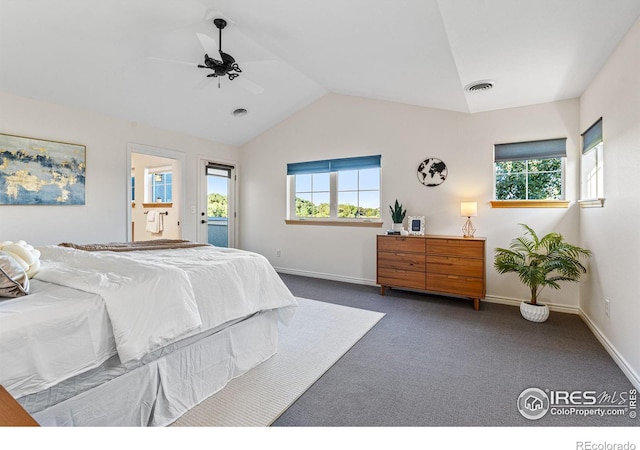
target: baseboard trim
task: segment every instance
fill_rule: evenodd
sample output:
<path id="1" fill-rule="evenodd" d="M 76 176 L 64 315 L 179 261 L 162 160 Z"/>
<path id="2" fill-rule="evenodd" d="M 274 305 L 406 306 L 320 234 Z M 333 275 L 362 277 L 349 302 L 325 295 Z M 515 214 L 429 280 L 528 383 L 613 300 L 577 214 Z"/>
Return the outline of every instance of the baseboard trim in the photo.
<path id="1" fill-rule="evenodd" d="M 372 286 L 377 286 L 375 280 L 370 280 L 331 274 L 322 273 L 302 270 L 279 267 L 274 267 L 276 272 L 280 273 L 324 279 L 334 281 L 346 282 L 356 284 Z"/>
<path id="2" fill-rule="evenodd" d="M 623 372 L 634 386 L 636 389 L 640 390 L 640 377 L 631 367 L 624 358 L 590 318 L 580 307 L 578 313 L 582 319 L 590 329 L 591 331 Z"/>
<path id="3" fill-rule="evenodd" d="M 488 295 L 483 300 L 487 302 L 519 307 L 520 303 L 526 300 L 522 299 L 505 297 L 494 296 Z M 550 311 L 573 314 L 579 315 L 579 308 L 576 306 L 571 306 L 548 303 L 544 302 L 549 308 Z"/>

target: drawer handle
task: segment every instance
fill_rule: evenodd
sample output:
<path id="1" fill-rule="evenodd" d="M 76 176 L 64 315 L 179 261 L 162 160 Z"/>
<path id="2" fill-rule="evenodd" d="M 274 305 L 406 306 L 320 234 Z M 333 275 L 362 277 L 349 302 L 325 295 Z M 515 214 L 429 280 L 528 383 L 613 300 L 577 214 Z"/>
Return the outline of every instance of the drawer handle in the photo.
<path id="1" fill-rule="evenodd" d="M 459 279 L 459 277 L 451 275 L 447 275 L 447 278 L 452 279 L 457 279 L 455 280 Z"/>

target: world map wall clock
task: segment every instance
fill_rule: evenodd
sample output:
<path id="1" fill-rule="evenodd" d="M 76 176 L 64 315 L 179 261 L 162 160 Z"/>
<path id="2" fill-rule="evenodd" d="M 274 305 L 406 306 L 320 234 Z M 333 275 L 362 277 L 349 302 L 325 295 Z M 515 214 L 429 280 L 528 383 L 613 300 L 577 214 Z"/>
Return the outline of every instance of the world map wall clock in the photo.
<path id="1" fill-rule="evenodd" d="M 444 182 L 448 174 L 448 170 L 446 164 L 438 158 L 430 157 L 420 163 L 417 170 L 417 175 L 418 179 L 423 185 L 431 187 L 440 185 Z"/>

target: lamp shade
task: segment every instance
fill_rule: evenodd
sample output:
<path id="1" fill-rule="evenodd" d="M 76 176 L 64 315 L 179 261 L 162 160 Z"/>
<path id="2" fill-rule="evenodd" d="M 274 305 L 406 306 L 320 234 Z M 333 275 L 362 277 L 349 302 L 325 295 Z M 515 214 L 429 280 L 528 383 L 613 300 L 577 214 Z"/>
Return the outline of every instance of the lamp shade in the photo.
<path id="1" fill-rule="evenodd" d="M 477 202 L 461 202 L 460 207 L 460 212 L 461 216 L 466 217 L 477 216 Z"/>

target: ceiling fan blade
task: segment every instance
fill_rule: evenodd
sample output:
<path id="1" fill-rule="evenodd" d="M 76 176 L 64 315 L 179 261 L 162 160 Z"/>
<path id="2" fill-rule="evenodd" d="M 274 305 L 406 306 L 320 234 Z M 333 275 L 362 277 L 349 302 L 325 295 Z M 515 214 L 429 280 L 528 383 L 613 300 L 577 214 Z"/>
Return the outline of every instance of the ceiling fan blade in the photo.
<path id="1" fill-rule="evenodd" d="M 261 94 L 264 92 L 264 88 L 261 86 L 243 76 L 241 76 L 232 82 L 237 84 L 241 87 L 254 94 Z"/>
<path id="2" fill-rule="evenodd" d="M 165 63 L 176 64 L 194 67 L 198 66 L 197 65 L 197 63 L 188 62 L 184 61 L 170 59 L 158 57 L 150 56 L 149 56 L 145 58 L 147 59 L 157 61 Z"/>
<path id="3" fill-rule="evenodd" d="M 219 51 L 218 44 L 215 38 L 203 33 L 195 33 L 205 51 L 208 56 L 219 61 L 223 60 L 222 59 Z"/>

